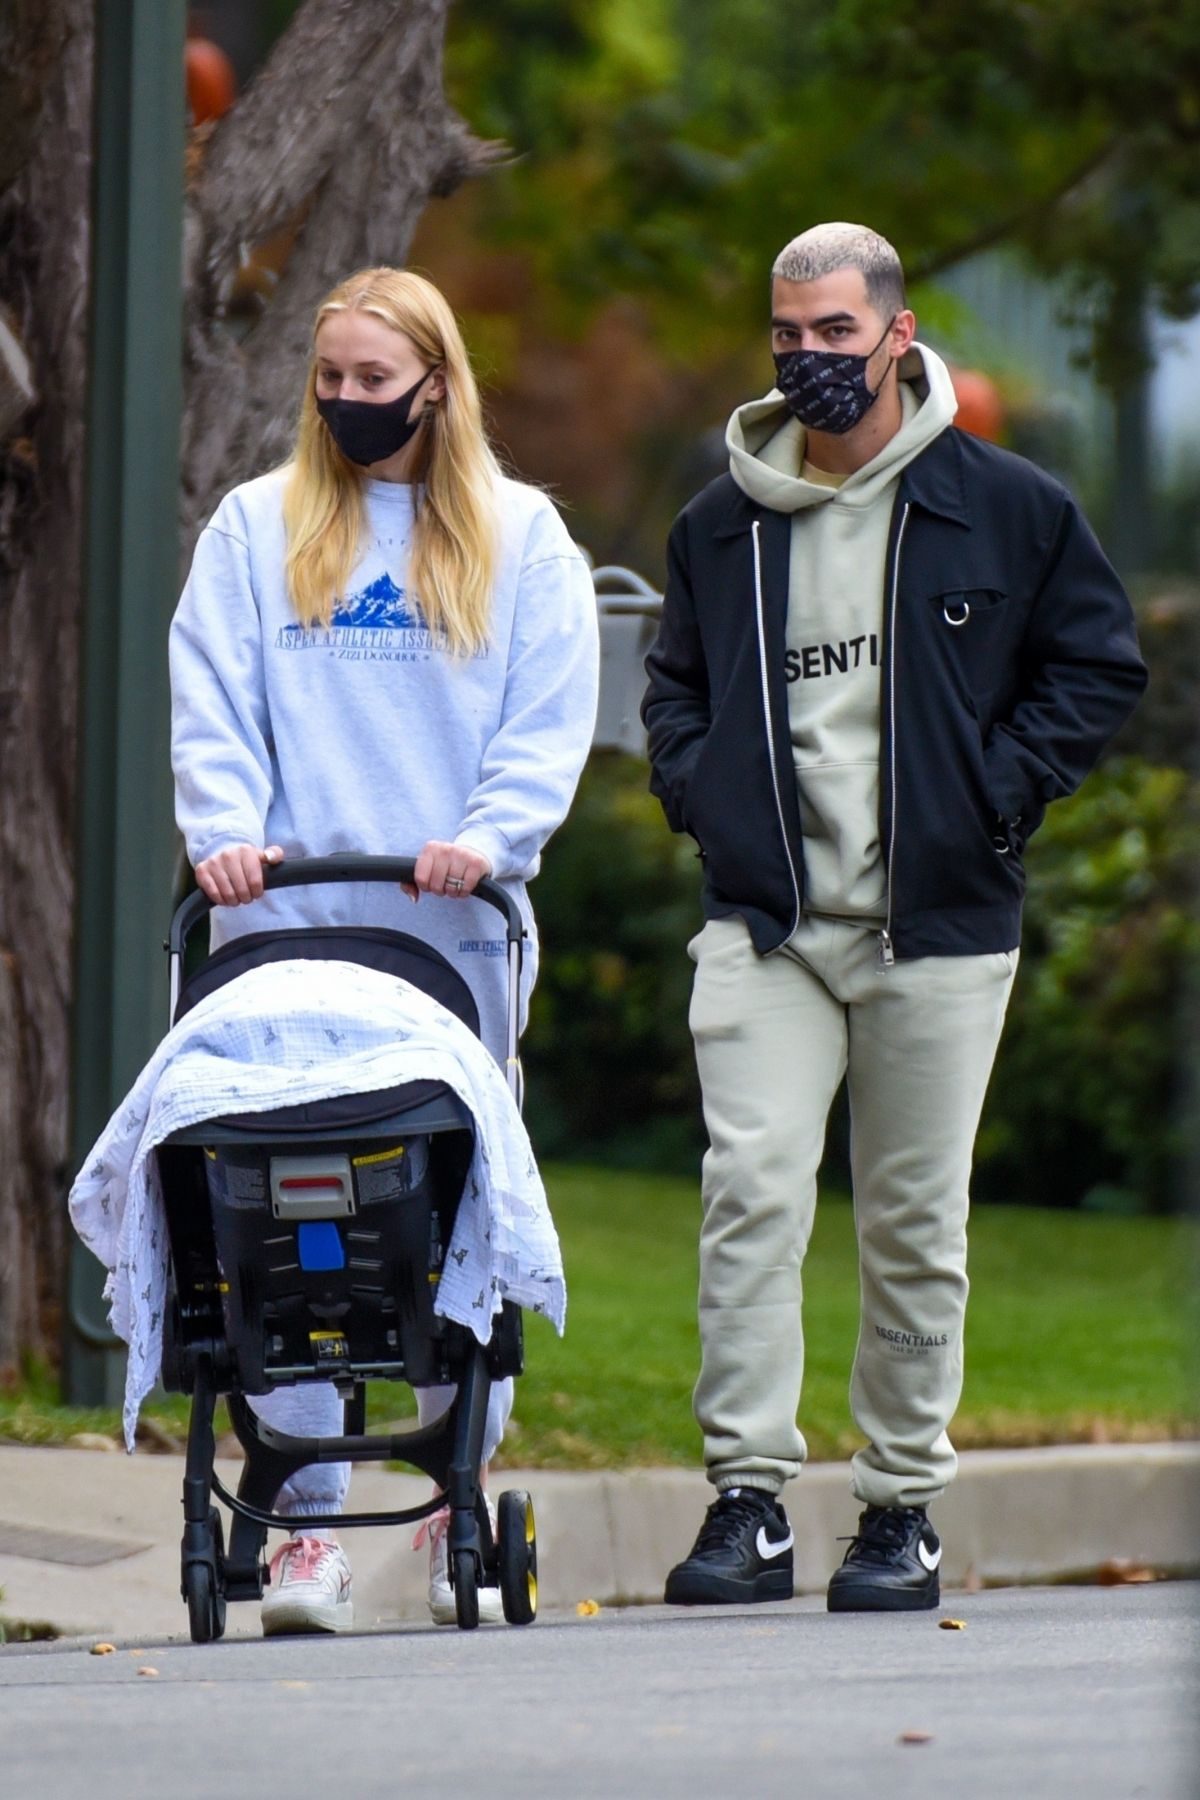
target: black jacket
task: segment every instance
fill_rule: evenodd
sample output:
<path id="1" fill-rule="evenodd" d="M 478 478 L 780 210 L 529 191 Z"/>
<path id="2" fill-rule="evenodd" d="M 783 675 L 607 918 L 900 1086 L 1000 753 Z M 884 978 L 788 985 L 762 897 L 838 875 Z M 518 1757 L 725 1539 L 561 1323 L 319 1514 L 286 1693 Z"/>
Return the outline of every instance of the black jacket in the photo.
<path id="1" fill-rule="evenodd" d="M 889 917 L 880 941 L 884 959 L 1004 951 L 1018 945 L 1025 880 L 1020 854 L 1051 800 L 1073 792 L 1134 706 L 1146 682 L 1128 597 L 1076 505 L 1061 485 L 1024 460 L 950 427 L 903 470 L 891 522 L 883 596 L 880 839 L 887 860 Z M 661 627 L 646 664 L 650 680 L 642 711 L 649 735 L 652 782 L 672 829 L 693 835 L 704 860 L 707 916 L 743 915 L 760 953 L 778 949 L 795 930 L 803 905 L 803 842 L 789 728 L 785 662 L 791 517 L 754 502 L 725 474 L 686 506 L 673 526 Z"/>

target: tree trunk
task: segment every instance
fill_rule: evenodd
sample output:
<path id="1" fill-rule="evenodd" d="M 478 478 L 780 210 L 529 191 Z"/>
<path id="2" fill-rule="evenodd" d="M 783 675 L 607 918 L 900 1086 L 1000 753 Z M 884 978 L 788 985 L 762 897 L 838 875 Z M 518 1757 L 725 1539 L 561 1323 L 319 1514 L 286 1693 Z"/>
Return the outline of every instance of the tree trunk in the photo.
<path id="1" fill-rule="evenodd" d="M 35 405 L 0 449 L 4 481 L 0 501 L 0 1371 L 24 1352 L 46 1353 L 54 1343 L 64 1237 L 61 1198 L 66 1143 L 69 985 L 72 892 L 70 859 L 74 774 L 84 417 L 92 47 L 92 0 L 20 0 L 6 10 L 0 64 L 7 71 L 0 99 L 0 285 L 11 333 L 28 360 Z"/>
<path id="2" fill-rule="evenodd" d="M 88 271 L 93 0 L 7 0 L 0 28 L 0 287 L 6 315 L 5 366 L 0 514 L 0 1375 L 23 1355 L 54 1352 L 63 1274 L 73 833 Z M 224 490 L 285 455 L 309 348 L 312 314 L 327 288 L 365 262 L 402 263 L 423 205 L 495 158 L 495 147 L 476 143 L 443 99 L 441 71 L 447 0 L 306 0 L 247 93 L 212 133 L 195 134 L 185 224 L 185 397 L 181 556 Z M 227 305 L 248 249 L 286 231 L 292 242 L 272 296 L 257 318 L 232 328 Z"/>
<path id="3" fill-rule="evenodd" d="M 224 491 L 284 458 L 291 442 L 316 307 L 333 284 L 366 264 L 403 265 L 418 220 L 430 196 L 450 194 L 464 178 L 495 161 L 501 147 L 477 142 L 445 102 L 441 77 L 447 0 L 308 0 L 243 100 L 222 120 L 203 153 L 190 195 L 185 230 L 185 404 L 182 531 L 185 554 Z M 289 230 L 296 234 L 271 301 L 243 335 L 229 328 L 228 305 L 239 267 L 252 247 Z"/>

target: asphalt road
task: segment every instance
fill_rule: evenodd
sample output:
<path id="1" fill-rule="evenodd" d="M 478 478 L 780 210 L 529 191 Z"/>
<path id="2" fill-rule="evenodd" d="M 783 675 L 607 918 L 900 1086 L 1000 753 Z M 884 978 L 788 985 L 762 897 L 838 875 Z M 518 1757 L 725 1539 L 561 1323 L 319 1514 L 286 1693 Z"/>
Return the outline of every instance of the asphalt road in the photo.
<path id="1" fill-rule="evenodd" d="M 132 1800 L 246 1795 L 260 1800 L 448 1794 L 502 1800 L 767 1796 L 907 1800 L 911 1797 L 1193 1800 L 1200 1791 L 1198 1636 L 1200 1583 L 1101 1588 L 1017 1589 L 948 1597 L 939 1612 L 913 1617 L 830 1617 L 813 1600 L 735 1611 L 603 1610 L 598 1616 L 548 1615 L 530 1629 L 485 1628 L 472 1635 L 420 1626 L 339 1639 L 125 1644 L 103 1657 L 78 1644 L 12 1646 L 0 1651 L 0 1793 L 15 1800 Z M 965 1620 L 965 1631 L 939 1630 L 944 1616 Z M 926 1742 L 902 1742 L 906 1732 L 930 1733 Z"/>

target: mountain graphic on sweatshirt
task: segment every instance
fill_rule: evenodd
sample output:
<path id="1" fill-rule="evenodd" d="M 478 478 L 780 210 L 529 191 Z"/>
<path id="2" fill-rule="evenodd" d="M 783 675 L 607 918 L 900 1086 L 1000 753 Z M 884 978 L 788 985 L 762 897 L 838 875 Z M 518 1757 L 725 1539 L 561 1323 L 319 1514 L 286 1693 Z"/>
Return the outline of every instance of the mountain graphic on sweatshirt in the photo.
<path id="1" fill-rule="evenodd" d="M 417 610 L 407 603 L 405 590 L 397 586 L 386 571 L 366 587 L 345 597 L 336 607 L 330 621 L 332 627 L 350 627 L 358 629 L 421 629 L 424 623 Z"/>

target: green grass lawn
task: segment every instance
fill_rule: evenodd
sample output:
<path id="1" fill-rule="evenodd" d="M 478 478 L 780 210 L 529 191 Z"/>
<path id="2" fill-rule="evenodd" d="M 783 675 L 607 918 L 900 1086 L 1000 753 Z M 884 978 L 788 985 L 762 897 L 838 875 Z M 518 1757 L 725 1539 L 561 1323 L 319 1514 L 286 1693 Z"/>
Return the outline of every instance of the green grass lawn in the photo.
<path id="1" fill-rule="evenodd" d="M 1190 1220 L 1109 1217 L 1006 1207 L 979 1208 L 972 1217 L 965 1392 L 952 1435 L 959 1447 L 1195 1434 L 1198 1416 L 1194 1327 L 1199 1234 Z M 697 1461 L 701 1445 L 689 1410 L 698 1352 L 695 1304 L 699 1204 L 697 1183 L 582 1168 L 551 1167 L 545 1175 L 563 1246 L 569 1285 L 568 1331 L 562 1342 L 538 1319 L 527 1329 L 527 1373 L 518 1385 L 514 1420 L 504 1452 L 513 1460 L 560 1466 Z M 822 1199 L 805 1265 L 804 1304 L 807 1362 L 800 1418 L 813 1458 L 843 1456 L 858 1444 L 846 1397 L 858 1325 L 858 1288 L 852 1212 L 844 1196 Z"/>
<path id="2" fill-rule="evenodd" d="M 990 1206 L 975 1211 L 971 1231 L 966 1388 L 952 1435 L 960 1447 L 1196 1435 L 1198 1415 L 1194 1328 L 1198 1260 L 1197 1227 L 1187 1220 L 1122 1218 Z M 563 1245 L 569 1285 L 568 1330 L 562 1341 L 538 1318 L 527 1322 L 527 1373 L 518 1384 L 514 1420 L 502 1455 L 510 1464 L 579 1467 L 698 1462 L 700 1445 L 689 1406 L 697 1359 L 695 1310 L 698 1186 L 691 1181 L 577 1167 L 551 1166 L 545 1176 Z M 814 1458 L 844 1456 L 858 1443 L 846 1400 L 857 1329 L 858 1294 L 852 1215 L 846 1199 L 830 1194 L 821 1203 L 805 1269 L 806 1375 L 800 1418 Z M 115 1414 L 60 1409 L 44 1381 L 0 1398 L 0 1438 L 60 1443 L 79 1431 L 117 1432 Z M 407 1389 L 379 1383 L 372 1388 L 370 1414 L 377 1421 L 406 1414 Z M 170 1432 L 181 1432 L 186 1403 L 174 1399 L 147 1412 Z"/>

